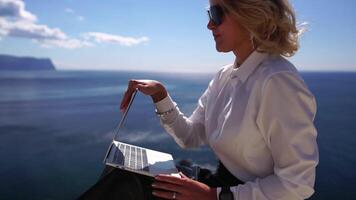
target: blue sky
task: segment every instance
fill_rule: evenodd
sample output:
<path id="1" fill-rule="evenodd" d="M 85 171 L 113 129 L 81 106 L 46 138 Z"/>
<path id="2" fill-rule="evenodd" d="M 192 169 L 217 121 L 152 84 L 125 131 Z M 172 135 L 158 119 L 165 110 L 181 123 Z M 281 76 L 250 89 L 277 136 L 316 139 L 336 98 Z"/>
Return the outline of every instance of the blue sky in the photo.
<path id="1" fill-rule="evenodd" d="M 210 32 L 206 27 L 207 19 L 205 9 L 208 4 L 208 0 L 178 0 L 174 1 L 160 0 L 143 1 L 133 0 L 108 0 L 104 1 L 82 0 L 50 0 L 46 1 L 34 0 L 21 1 L 17 0 L 0 0 L 0 54 L 7 54 L 23 56 L 50 57 L 59 69 L 82 70 L 124 70 L 213 72 L 218 70 L 221 66 L 233 62 L 233 53 L 224 54 L 216 52 L 214 42 Z M 301 38 L 301 50 L 290 60 L 301 70 L 356 71 L 356 1 L 352 0 L 331 1 L 315 0 L 290 0 L 297 12 L 298 22 L 308 22 L 308 30 Z"/>

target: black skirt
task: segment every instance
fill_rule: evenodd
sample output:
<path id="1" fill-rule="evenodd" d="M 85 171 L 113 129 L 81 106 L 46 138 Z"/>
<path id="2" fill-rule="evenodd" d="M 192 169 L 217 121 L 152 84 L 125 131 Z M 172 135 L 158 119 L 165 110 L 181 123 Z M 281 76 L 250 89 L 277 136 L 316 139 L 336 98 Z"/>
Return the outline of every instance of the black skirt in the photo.
<path id="1" fill-rule="evenodd" d="M 151 184 L 154 182 L 154 178 L 107 166 L 106 166 L 99 181 L 77 199 L 82 200 L 97 200 L 101 199 L 110 200 L 155 200 L 160 199 L 153 196 Z M 235 186 L 243 183 L 229 172 L 220 161 L 215 173 L 212 173 L 210 170 L 189 165 L 189 162 L 181 162 L 177 165 L 177 169 L 189 177 L 192 177 L 193 171 L 198 171 L 197 176 L 193 178 L 213 188 L 220 187 Z"/>

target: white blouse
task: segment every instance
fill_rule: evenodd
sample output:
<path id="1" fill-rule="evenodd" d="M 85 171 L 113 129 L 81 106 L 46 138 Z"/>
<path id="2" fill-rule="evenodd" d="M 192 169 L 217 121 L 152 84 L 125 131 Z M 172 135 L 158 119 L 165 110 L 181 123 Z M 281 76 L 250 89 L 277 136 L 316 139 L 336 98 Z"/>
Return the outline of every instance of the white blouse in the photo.
<path id="1" fill-rule="evenodd" d="M 315 170 L 319 158 L 316 140 L 317 132 L 313 123 L 316 112 L 316 103 L 314 97 L 293 65 L 283 57 L 254 51 L 240 67 L 236 68 L 234 64 L 223 67 L 210 82 L 208 87 L 199 99 L 197 107 L 190 117 L 184 116 L 169 95 L 164 99 L 155 104 L 158 112 L 164 112 L 174 107 L 174 111 L 160 117 L 161 124 L 182 148 L 194 148 L 206 144 L 210 146 L 218 158 L 232 174 L 246 183 L 231 188 L 235 198 L 239 200 L 272 199 L 270 200 L 284 199 L 288 200 L 309 198 L 313 193 L 313 188 L 315 180 Z M 222 190 L 218 188 L 218 193 Z"/>

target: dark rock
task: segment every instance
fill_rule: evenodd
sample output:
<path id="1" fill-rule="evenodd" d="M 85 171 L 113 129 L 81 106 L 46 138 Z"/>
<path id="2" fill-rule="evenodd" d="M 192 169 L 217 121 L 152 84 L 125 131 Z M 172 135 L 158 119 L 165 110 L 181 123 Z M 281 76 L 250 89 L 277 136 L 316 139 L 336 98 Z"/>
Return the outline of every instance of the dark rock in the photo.
<path id="1" fill-rule="evenodd" d="M 50 58 L 43 58 L 25 57 L 21 57 L 6 55 L 0 55 L 0 70 L 55 70 L 55 67 Z"/>

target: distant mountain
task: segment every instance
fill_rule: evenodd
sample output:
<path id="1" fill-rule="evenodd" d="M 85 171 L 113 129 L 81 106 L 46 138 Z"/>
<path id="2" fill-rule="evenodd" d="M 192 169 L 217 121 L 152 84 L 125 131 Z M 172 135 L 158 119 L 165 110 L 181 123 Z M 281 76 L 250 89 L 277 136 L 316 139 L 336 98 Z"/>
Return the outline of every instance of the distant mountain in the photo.
<path id="1" fill-rule="evenodd" d="M 0 55 L 0 70 L 55 70 L 55 67 L 51 59 L 47 58 L 43 58 L 25 57 L 21 57 L 6 55 Z"/>

